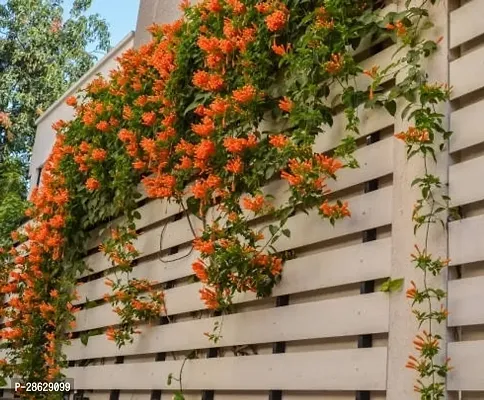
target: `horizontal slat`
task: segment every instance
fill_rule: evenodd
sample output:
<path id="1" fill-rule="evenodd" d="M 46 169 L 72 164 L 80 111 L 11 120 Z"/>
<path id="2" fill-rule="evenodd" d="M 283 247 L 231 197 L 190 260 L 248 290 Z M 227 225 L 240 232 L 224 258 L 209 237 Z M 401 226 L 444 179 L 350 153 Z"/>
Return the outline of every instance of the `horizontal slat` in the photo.
<path id="1" fill-rule="evenodd" d="M 381 347 L 368 349 L 323 351 L 311 352 L 190 360 L 186 362 L 183 372 L 183 386 L 185 390 L 211 389 L 216 390 L 266 390 L 270 389 L 293 390 L 385 390 L 387 348 Z M 136 390 L 171 389 L 167 384 L 167 378 L 170 373 L 177 375 L 181 367 L 182 361 L 155 362 L 69 368 L 66 372 L 68 377 L 75 380 L 76 389 L 88 389 L 107 390 L 111 389 Z"/>
<path id="2" fill-rule="evenodd" d="M 462 7 L 458 8 L 450 13 L 450 48 L 453 48 L 484 33 L 484 25 L 482 20 L 484 13 L 484 2 L 481 0 L 473 0 L 463 5 Z"/>
<path id="3" fill-rule="evenodd" d="M 158 259 L 142 262 L 132 270 L 128 277 L 131 279 L 146 279 L 153 283 L 163 283 L 185 277 L 194 274 L 191 265 L 200 254 L 193 250 L 188 256 L 176 261 L 168 263 L 163 263 Z M 77 290 L 79 299 L 73 303 L 76 305 L 82 304 L 88 301 L 92 301 L 101 299 L 107 291 L 107 287 L 104 283 L 107 278 L 115 281 L 119 278 L 121 282 L 126 283 L 128 278 L 126 274 L 120 273 L 114 273 L 105 276 L 105 277 L 88 282 L 80 285 Z M 190 253 L 188 249 L 175 255 L 178 257 Z"/>
<path id="4" fill-rule="evenodd" d="M 484 74 L 481 73 L 484 69 L 484 46 L 483 48 L 477 49 L 450 63 L 450 85 L 452 86 L 451 99 L 455 99 L 478 89 L 484 87 Z"/>
<path id="5" fill-rule="evenodd" d="M 449 172 L 449 194 L 453 206 L 457 206 L 467 204 L 484 199 L 484 185 L 476 183 L 481 181 L 484 168 L 484 156 L 482 156 L 462 163 L 451 165 Z"/>
<path id="6" fill-rule="evenodd" d="M 329 187 L 335 190 L 341 190 L 350 186 L 389 174 L 393 168 L 393 161 L 391 148 L 392 144 L 391 138 L 382 141 L 358 150 L 355 155 L 361 163 L 361 168 L 354 170 L 343 170 L 340 174 L 340 178 L 335 182 L 331 182 Z M 163 247 L 164 249 L 188 243 L 194 238 L 187 220 L 184 218 L 167 225 L 163 239 Z M 148 256 L 157 252 L 160 248 L 160 237 L 163 227 L 159 227 L 148 231 L 140 235 L 135 244 L 136 248 L 140 251 L 141 256 Z M 111 264 L 104 254 L 98 252 L 89 256 L 84 260 L 90 271 L 81 276 L 85 276 L 102 271 L 111 267 Z M 276 182 L 270 186 L 266 192 L 273 194 L 277 202 L 283 202 L 283 198 L 288 195 L 284 192 L 286 187 L 284 182 Z M 202 229 L 202 223 L 198 218 L 191 216 L 192 224 L 197 233 Z M 154 213 L 143 214 L 143 219 L 156 218 Z M 379 155 L 383 153 L 390 155 L 382 159 Z M 153 222 L 163 219 L 157 217 Z M 163 213 L 159 216 L 163 217 Z"/>
<path id="7" fill-rule="evenodd" d="M 454 368 L 450 371 L 447 382 L 448 390 L 455 391 L 484 391 L 484 341 L 468 341 L 462 342 L 449 343 L 448 348 L 448 355 L 451 359 L 451 364 Z"/>
<path id="8" fill-rule="evenodd" d="M 340 221 L 333 227 L 323 220 L 314 212 L 308 216 L 304 214 L 294 216 L 288 220 L 288 227 L 291 231 L 291 238 L 281 239 L 274 245 L 279 251 L 283 251 L 365 230 L 387 225 L 391 220 L 391 200 L 392 188 L 389 187 L 355 197 L 350 202 L 353 217 L 344 221 Z M 77 316 L 77 325 L 76 330 L 85 330 L 115 324 L 118 317 L 110 311 L 110 305 L 106 304 L 101 306 L 80 311 Z M 173 314 L 191 311 L 187 306 L 200 308 L 200 302 L 195 294 L 197 290 L 194 286 L 188 286 L 193 294 L 184 293 L 182 298 L 177 298 L 175 289 L 166 292 L 166 300 L 168 313 Z M 194 300 L 193 306 L 189 298 Z"/>
<path id="9" fill-rule="evenodd" d="M 390 137 L 366 147 L 362 148 L 355 152 L 355 156 L 359 164 L 359 168 L 355 169 L 343 169 L 338 174 L 338 179 L 335 181 L 328 181 L 328 186 L 332 191 L 336 191 L 387 175 L 393 173 L 393 150 L 394 138 Z M 384 153 L 385 157 L 380 156 Z"/>
<path id="10" fill-rule="evenodd" d="M 351 246 L 336 250 L 328 251 L 305 257 L 287 261 L 284 267 L 283 279 L 275 289 L 275 295 L 308 291 L 324 287 L 330 287 L 381 278 L 389 276 L 390 254 L 390 238 Z M 129 277 L 144 278 L 160 282 L 169 281 L 181 276 L 187 276 L 193 273 L 191 266 L 192 261 L 196 256 L 195 251 L 191 256 L 173 263 L 163 264 L 157 260 L 143 263 L 133 269 Z M 181 310 L 199 309 L 198 292 L 200 285 L 190 285 L 185 287 L 166 290 L 167 302 L 170 301 L 169 313 L 174 313 L 181 306 Z M 81 299 L 77 304 L 84 303 L 86 296 L 90 301 L 101 299 L 108 289 L 103 278 L 81 285 L 78 290 Z M 177 300 L 170 300 L 171 295 L 179 290 L 185 298 L 178 307 L 174 304 Z M 192 299 L 193 294 L 197 299 Z M 111 274 L 109 277 L 114 278 Z"/>
<path id="11" fill-rule="evenodd" d="M 170 202 L 163 200 L 153 200 L 142 206 L 137 209 L 140 214 L 141 218 L 135 221 L 137 230 L 140 230 L 152 224 L 171 217 L 183 211 L 180 205 L 174 202 Z M 121 225 L 124 219 L 125 218 L 117 218 L 116 220 L 106 226 L 104 226 L 91 232 L 91 236 L 88 242 L 87 247 L 88 250 L 95 248 L 110 235 L 110 228 Z"/>
<path id="12" fill-rule="evenodd" d="M 450 140 L 450 151 L 451 153 L 462 150 L 480 143 L 484 142 L 484 99 L 478 102 L 453 112 L 450 119 L 450 129 L 453 133 Z"/>
<path id="13" fill-rule="evenodd" d="M 484 324 L 484 277 L 475 277 L 450 281 L 448 290 L 449 326 L 459 326 L 480 324 Z"/>
<path id="14" fill-rule="evenodd" d="M 115 343 L 108 341 L 105 335 L 93 336 L 85 347 L 78 339 L 73 341 L 72 345 L 66 349 L 66 356 L 71 360 L 96 358 L 198 349 L 209 347 L 223 347 L 228 346 L 333 337 L 388 332 L 388 296 L 382 292 L 300 304 L 252 312 L 244 312 L 216 318 L 208 318 L 142 329 L 143 333 L 137 336 L 133 344 L 118 349 Z M 222 339 L 216 344 L 209 342 L 203 332 L 211 332 L 216 320 L 223 323 Z"/>
<path id="15" fill-rule="evenodd" d="M 288 227 L 291 231 L 291 238 L 283 237 L 276 242 L 274 246 L 278 251 L 283 251 L 303 246 L 362 231 L 387 225 L 391 223 L 392 199 L 392 187 L 386 187 L 379 190 L 355 197 L 348 200 L 351 213 L 351 217 L 337 222 L 333 228 L 326 222 L 321 220 L 321 218 L 316 211 L 309 212 L 309 215 L 301 214 L 292 217 L 288 222 Z"/>
<path id="16" fill-rule="evenodd" d="M 484 237 L 484 216 L 478 216 L 474 217 L 468 218 L 462 220 L 454 221 L 449 224 L 449 257 L 452 265 L 457 265 L 484 260 L 484 247 L 479 239 L 480 238 Z"/>
<path id="17" fill-rule="evenodd" d="M 393 125 L 394 119 L 384 108 L 372 109 L 366 109 L 362 107 L 357 108 L 360 120 L 359 129 L 361 137 L 378 131 Z M 316 139 L 314 149 L 317 152 L 325 152 L 334 149 L 341 143 L 341 139 L 348 135 L 346 127 L 347 122 L 344 114 L 338 114 L 334 118 L 332 127 L 327 129 L 324 133 L 320 134 Z"/>

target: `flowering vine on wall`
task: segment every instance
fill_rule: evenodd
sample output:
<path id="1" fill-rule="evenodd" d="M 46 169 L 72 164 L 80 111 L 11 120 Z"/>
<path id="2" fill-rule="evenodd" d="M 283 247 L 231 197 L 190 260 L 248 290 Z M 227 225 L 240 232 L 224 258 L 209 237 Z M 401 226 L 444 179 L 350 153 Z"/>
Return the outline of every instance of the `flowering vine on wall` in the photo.
<path id="1" fill-rule="evenodd" d="M 285 225 L 292 215 L 317 208 L 322 218 L 332 224 L 351 215 L 348 204 L 330 200 L 327 182 L 336 178 L 340 169 L 358 167 L 353 155 L 359 130 L 358 109 L 384 107 L 394 116 L 400 97 L 409 101 L 402 115 L 414 124 L 406 131 L 396 135 L 407 144 L 410 156 L 420 154 L 425 161 L 434 154 L 434 143 L 449 138 L 435 105 L 448 99 L 447 88 L 429 84 L 421 62 L 437 49 L 437 41 L 421 39 L 421 30 L 430 27 L 425 0 L 419 7 L 404 7 L 401 12 L 382 12 L 383 1 L 337 0 L 206 0 L 195 6 L 182 3 L 183 17 L 171 24 L 150 27 L 154 40 L 139 49 L 126 52 L 108 79 L 96 78 L 79 97 L 66 100 L 77 111 L 74 120 L 56 122 L 57 139 L 43 173 L 41 188 L 34 191 L 28 214 L 32 219 L 24 234 L 16 234 L 22 245 L 2 252 L 2 292 L 10 297 L 1 311 L 7 322 L 1 334 L 8 357 L 1 363 L 5 376 L 18 375 L 27 380 L 57 379 L 67 363 L 61 347 L 67 345 L 74 322 L 76 278 L 84 269 L 85 244 L 93 227 L 119 215 L 126 221 L 112 230 L 111 235 L 100 247 L 117 269 L 127 274 L 127 279 L 105 281 L 110 290 L 104 300 L 111 302 L 121 321 L 105 333 L 120 346 L 130 342 L 142 323 L 158 319 L 165 310 L 163 294 L 152 282 L 130 278 L 134 259 L 139 256 L 136 249 L 137 185 L 142 182 L 148 197 L 178 202 L 203 223 L 192 244 L 201 256 L 193 264 L 194 275 L 205 285 L 200 294 L 208 309 L 229 313 L 234 293 L 251 291 L 259 297 L 268 296 L 280 278 L 285 258 L 277 248 L 277 239 L 291 234 Z M 414 311 L 420 322 L 430 327 L 416 343 L 419 354 L 410 365 L 420 372 L 418 387 L 423 399 L 441 399 L 444 388 L 436 376 L 445 377 L 449 366 L 435 363 L 440 349 L 431 322 L 445 320 L 446 309 L 433 310 L 433 300 L 441 301 L 446 293 L 426 286 L 408 291 L 415 304 L 427 304 L 425 311 Z M 389 66 L 376 66 L 363 72 L 353 54 L 364 38 L 374 42 L 389 39 L 401 43 L 406 52 Z M 423 193 L 414 213 L 415 224 L 429 228 L 436 215 L 447 208 L 447 199 L 437 200 L 440 180 L 427 172 L 415 181 Z M 333 116 L 340 111 L 347 115 L 346 135 L 337 149 L 325 155 L 314 151 L 315 139 L 332 125 Z M 425 274 L 438 274 L 446 263 L 427 254 L 427 242 L 413 259 Z M 283 198 L 273 198 L 264 191 L 265 184 L 280 177 L 287 184 L 288 194 Z M 370 85 L 355 85 L 356 78 L 363 74 L 372 79 Z M 271 220 L 265 227 L 253 222 Z"/>

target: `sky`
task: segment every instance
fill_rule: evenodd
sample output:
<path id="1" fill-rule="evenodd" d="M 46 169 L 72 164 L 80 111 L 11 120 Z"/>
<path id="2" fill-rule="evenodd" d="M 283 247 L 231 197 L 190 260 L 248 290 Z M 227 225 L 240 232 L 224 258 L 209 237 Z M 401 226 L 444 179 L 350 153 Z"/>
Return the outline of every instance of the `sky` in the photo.
<path id="1" fill-rule="evenodd" d="M 93 0 L 89 13 L 92 14 L 99 13 L 108 23 L 111 36 L 111 46 L 114 47 L 131 31 L 135 29 L 140 0 Z M 65 0 L 64 5 L 64 10 L 70 9 L 74 0 Z"/>

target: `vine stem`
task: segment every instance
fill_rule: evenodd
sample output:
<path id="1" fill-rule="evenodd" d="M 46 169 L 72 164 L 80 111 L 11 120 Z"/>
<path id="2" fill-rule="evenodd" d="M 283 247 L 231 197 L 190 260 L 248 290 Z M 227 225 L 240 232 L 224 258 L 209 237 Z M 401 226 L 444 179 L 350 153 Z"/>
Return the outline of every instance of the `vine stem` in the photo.
<path id="1" fill-rule="evenodd" d="M 427 253 L 428 252 L 430 229 L 431 225 L 431 221 L 429 218 L 426 223 L 424 245 L 424 252 Z M 428 308 L 430 317 L 428 323 L 429 335 L 432 336 L 433 328 L 432 320 L 432 316 L 433 307 L 432 300 L 430 296 L 428 296 Z M 432 190 L 429 190 L 429 194 L 431 198 L 430 209 L 429 215 L 432 216 L 434 212 L 436 200 L 435 199 Z M 428 273 L 427 268 L 424 271 L 423 283 L 426 293 L 428 293 Z M 430 359 L 432 374 L 432 386 L 435 387 L 435 382 L 434 361 L 434 357 L 431 357 Z M 427 177 L 428 175 L 428 171 L 427 154 L 425 154 L 423 158 L 424 166 L 424 172 Z"/>

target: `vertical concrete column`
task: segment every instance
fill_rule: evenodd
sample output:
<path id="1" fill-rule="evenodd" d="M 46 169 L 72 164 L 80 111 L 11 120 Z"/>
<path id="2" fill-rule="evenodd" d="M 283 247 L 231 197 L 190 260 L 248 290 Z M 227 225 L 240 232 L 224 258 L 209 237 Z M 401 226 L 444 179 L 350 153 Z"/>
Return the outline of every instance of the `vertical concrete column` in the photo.
<path id="1" fill-rule="evenodd" d="M 149 41 L 151 37 L 147 29 L 151 25 L 154 23 L 162 24 L 171 22 L 180 17 L 181 13 L 179 9 L 180 0 L 140 0 L 140 4 L 136 28 L 134 43 L 134 47 L 136 48 Z"/>
<path id="2" fill-rule="evenodd" d="M 415 236 L 413 231 L 412 208 L 419 196 L 419 188 L 411 188 L 411 183 L 416 177 L 424 174 L 423 158 L 416 156 L 407 162 L 405 144 L 395 139 L 394 146 L 393 198 L 392 241 L 392 256 L 391 275 L 393 279 L 405 278 L 405 289 L 409 287 L 412 279 L 422 288 L 422 271 L 416 269 L 410 258 L 410 254 L 414 252 L 414 244 L 424 244 L 424 227 Z M 406 299 L 405 290 L 390 294 L 390 306 L 387 383 L 387 400 L 404 400 L 420 399 L 420 395 L 412 390 L 417 376 L 416 371 L 405 368 L 409 353 L 415 354 L 412 341 L 419 330 L 415 317 L 411 312 L 409 300 Z M 426 66 L 430 82 L 448 83 L 449 62 L 448 57 L 448 0 L 442 0 L 430 7 L 431 19 L 436 26 L 424 34 L 430 39 L 437 40 L 441 35 L 445 39 L 440 43 L 438 52 L 429 59 Z M 440 224 L 434 224 L 431 229 L 428 251 L 433 255 L 446 258 L 448 253 L 447 233 Z M 448 181 L 449 158 L 447 154 L 438 154 L 438 162 L 436 167 L 430 162 L 430 172 L 439 176 L 445 187 Z M 442 275 L 434 279 L 429 277 L 431 287 L 447 288 L 447 274 L 445 270 Z M 410 123 L 400 118 L 401 106 L 395 118 L 395 132 L 406 131 Z M 442 347 L 444 357 L 446 352 L 447 338 L 445 323 L 439 327 L 435 322 L 433 334 L 437 332 L 443 336 Z M 448 122 L 449 110 L 448 105 L 443 105 L 440 110 Z M 404 1 L 399 1 L 399 9 L 402 10 Z"/>

